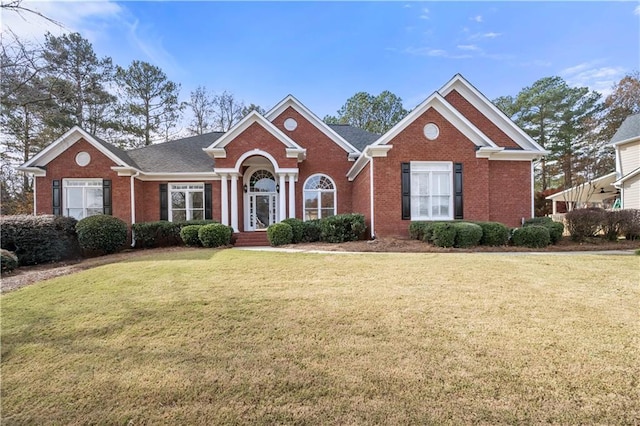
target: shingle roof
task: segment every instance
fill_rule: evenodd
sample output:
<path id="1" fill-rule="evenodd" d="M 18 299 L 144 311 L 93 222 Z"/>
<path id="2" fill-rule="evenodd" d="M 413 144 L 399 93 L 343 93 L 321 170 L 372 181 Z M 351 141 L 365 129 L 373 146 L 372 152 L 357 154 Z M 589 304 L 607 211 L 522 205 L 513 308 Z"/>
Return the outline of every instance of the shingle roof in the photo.
<path id="1" fill-rule="evenodd" d="M 104 148 L 108 150 L 122 160 L 124 163 L 137 168 L 137 165 L 133 159 L 129 156 L 127 152 L 98 137 L 93 135 L 92 135 L 97 142 L 101 144 Z"/>
<path id="2" fill-rule="evenodd" d="M 132 150 L 127 152 L 128 156 L 132 159 L 140 170 L 144 172 L 169 173 L 176 173 L 213 172 L 214 160 L 207 155 L 203 150 L 224 134 L 223 132 L 213 132 L 205 134 L 193 136 L 163 143 L 156 144 Z"/>
<path id="3" fill-rule="evenodd" d="M 376 141 L 381 136 L 346 124 L 329 124 L 330 127 L 343 138 L 356 148 L 361 151 L 368 145 Z"/>
<path id="4" fill-rule="evenodd" d="M 613 144 L 627 140 L 636 137 L 640 137 L 640 114 L 636 114 L 628 117 L 624 120 L 620 127 L 614 135 L 611 140 L 611 144 Z"/>

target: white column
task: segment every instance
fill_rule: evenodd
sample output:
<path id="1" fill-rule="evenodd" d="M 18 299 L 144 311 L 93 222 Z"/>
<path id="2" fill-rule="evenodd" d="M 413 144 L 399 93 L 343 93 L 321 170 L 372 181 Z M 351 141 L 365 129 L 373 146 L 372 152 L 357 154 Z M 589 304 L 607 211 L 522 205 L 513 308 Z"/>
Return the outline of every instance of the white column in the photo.
<path id="1" fill-rule="evenodd" d="M 552 213 L 553 215 L 557 214 L 557 203 L 555 199 L 553 200 L 552 201 Z"/>
<path id="2" fill-rule="evenodd" d="M 229 216 L 228 214 L 229 212 L 228 193 L 227 174 L 221 174 L 221 199 L 220 203 L 221 213 L 221 224 L 229 226 Z"/>
<path id="3" fill-rule="evenodd" d="M 289 179 L 289 183 L 288 181 L 289 189 L 288 195 L 289 197 L 289 212 L 288 217 L 291 218 L 295 218 L 296 216 L 295 205 L 295 176 L 294 174 L 290 174 L 288 175 Z"/>
<path id="4" fill-rule="evenodd" d="M 231 225 L 235 232 L 239 232 L 238 223 L 238 192 L 237 194 L 238 188 L 238 178 L 237 174 L 232 174 L 231 177 Z"/>
<path id="5" fill-rule="evenodd" d="M 278 223 L 286 218 L 286 205 L 285 182 L 285 174 L 279 174 L 279 200 Z"/>

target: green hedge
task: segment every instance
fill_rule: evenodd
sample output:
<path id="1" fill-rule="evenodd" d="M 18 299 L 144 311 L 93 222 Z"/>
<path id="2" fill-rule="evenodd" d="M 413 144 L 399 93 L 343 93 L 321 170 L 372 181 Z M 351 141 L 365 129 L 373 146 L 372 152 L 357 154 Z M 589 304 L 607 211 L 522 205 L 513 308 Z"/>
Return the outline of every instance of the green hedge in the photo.
<path id="1" fill-rule="evenodd" d="M 550 244 L 551 240 L 549 231 L 547 227 L 538 225 L 532 225 L 519 228 L 514 230 L 512 237 L 513 245 L 534 248 L 540 248 L 548 246 Z"/>
<path id="2" fill-rule="evenodd" d="M 293 240 L 293 229 L 291 225 L 285 222 L 281 222 L 270 225 L 267 229 L 267 236 L 271 245 L 274 246 L 279 246 L 289 244 L 291 244 Z"/>
<path id="3" fill-rule="evenodd" d="M 335 243 L 339 243 L 347 241 L 356 241 L 363 237 L 366 228 L 364 216 L 362 214 L 353 213 L 349 214 L 343 214 L 331 216 L 321 219 L 320 224 L 321 233 L 320 240 L 324 242 Z"/>
<path id="4" fill-rule="evenodd" d="M 78 257 L 80 253 L 75 227 L 77 222 L 75 218 L 49 215 L 16 215 L 12 216 L 0 216 L 0 248 L 13 252 L 17 257 L 20 265 L 30 265 L 53 262 Z"/>
<path id="5" fill-rule="evenodd" d="M 562 238 L 564 231 L 564 224 L 559 222 L 555 222 L 551 217 L 545 216 L 543 217 L 536 217 L 528 219 L 524 222 L 523 227 L 532 226 L 541 226 L 545 227 L 549 231 L 551 244 L 557 244 Z"/>
<path id="6" fill-rule="evenodd" d="M 203 225 L 186 225 L 180 230 L 180 234 L 181 238 L 185 245 L 195 247 L 202 246 L 202 242 L 200 240 L 199 235 L 199 231 Z"/>
<path id="7" fill-rule="evenodd" d="M 13 270 L 18 267 L 18 258 L 14 253 L 4 249 L 0 249 L 0 271 L 3 273 L 14 271 Z"/>
<path id="8" fill-rule="evenodd" d="M 182 245 L 183 241 L 180 234 L 181 230 L 184 226 L 195 225 L 204 225 L 218 223 L 212 220 L 192 220 L 190 221 L 181 221 L 173 222 L 165 221 L 143 222 L 137 223 L 132 225 L 132 230 L 136 248 L 149 248 Z"/>
<path id="9" fill-rule="evenodd" d="M 311 220 L 303 221 L 303 230 L 301 242 L 315 242 L 320 241 L 321 232 L 320 221 L 319 219 L 315 219 Z"/>
<path id="10" fill-rule="evenodd" d="M 481 227 L 482 231 L 482 236 L 479 244 L 485 246 L 502 246 L 508 244 L 510 236 L 509 228 L 505 225 L 501 223 L 497 222 L 474 222 Z"/>
<path id="11" fill-rule="evenodd" d="M 231 227 L 218 223 L 209 223 L 211 224 L 202 225 L 197 233 L 202 246 L 211 248 L 230 245 L 233 232 Z"/>
<path id="12" fill-rule="evenodd" d="M 299 243 L 303 240 L 304 232 L 304 223 L 302 220 L 294 218 L 289 218 L 282 221 L 281 223 L 285 223 L 291 226 L 293 234 L 292 240 L 291 242 L 295 244 Z"/>
<path id="13" fill-rule="evenodd" d="M 80 247 L 84 250 L 101 254 L 107 254 L 114 253 L 122 249 L 127 240 L 128 225 L 120 219 L 113 216 L 105 215 L 95 215 L 81 219 L 76 225 L 76 230 Z"/>
<path id="14" fill-rule="evenodd" d="M 474 223 L 464 222 L 455 222 L 451 224 L 454 228 L 456 233 L 454 247 L 461 248 L 466 248 L 476 246 L 479 244 L 483 235 L 483 231 L 480 225 Z"/>
<path id="15" fill-rule="evenodd" d="M 429 227 L 428 231 L 431 235 L 430 241 L 435 245 L 439 247 L 452 247 L 455 245 L 456 233 L 457 232 L 455 227 L 452 223 L 446 222 L 435 222 Z"/>

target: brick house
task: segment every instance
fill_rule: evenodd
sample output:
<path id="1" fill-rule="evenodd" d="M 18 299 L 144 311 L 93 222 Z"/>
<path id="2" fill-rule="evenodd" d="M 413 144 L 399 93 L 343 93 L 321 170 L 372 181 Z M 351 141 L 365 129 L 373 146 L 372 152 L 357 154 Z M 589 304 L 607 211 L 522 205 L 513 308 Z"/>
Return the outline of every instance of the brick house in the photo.
<path id="1" fill-rule="evenodd" d="M 129 223 L 163 220 L 213 219 L 232 226 L 238 233 L 264 230 L 268 225 L 290 217 L 306 220 L 355 211 L 365 215 L 370 236 L 407 236 L 410 220 L 492 220 L 515 226 L 533 215 L 533 162 L 546 152 L 458 73 L 385 134 L 377 135 L 346 125 L 327 125 L 293 96 L 288 96 L 263 116 L 253 111 L 226 133 L 214 132 L 136 149 L 123 151 L 76 126 L 19 168 L 35 176 L 34 193 L 34 213 L 80 217 L 101 213 L 114 215 Z"/>

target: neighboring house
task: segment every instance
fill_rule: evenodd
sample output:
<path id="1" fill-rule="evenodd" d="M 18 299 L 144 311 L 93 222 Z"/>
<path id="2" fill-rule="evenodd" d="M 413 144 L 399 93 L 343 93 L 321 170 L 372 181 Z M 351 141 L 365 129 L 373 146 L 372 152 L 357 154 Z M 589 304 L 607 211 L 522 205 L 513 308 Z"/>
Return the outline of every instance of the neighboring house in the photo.
<path id="1" fill-rule="evenodd" d="M 573 207 L 597 206 L 606 208 L 614 206 L 626 209 L 640 209 L 640 113 L 626 118 L 612 138 L 609 144 L 615 148 L 616 163 L 616 171 L 611 173 L 549 196 L 545 199 L 552 201 L 553 215 L 557 210 L 557 202 L 567 202 Z"/>
<path id="2" fill-rule="evenodd" d="M 72 129 L 18 169 L 35 175 L 34 194 L 35 213 L 65 215 L 79 218 L 98 213 L 112 214 L 130 224 L 137 222 L 210 218 L 231 226 L 238 232 L 258 231 L 286 218 L 294 217 L 306 220 L 353 212 L 363 213 L 371 236 L 407 236 L 410 220 L 492 220 L 516 227 L 533 214 L 533 161 L 547 153 L 460 75 L 456 75 L 385 134 L 380 136 L 346 125 L 327 125 L 293 96 L 288 96 L 263 116 L 253 111 L 226 133 L 211 133 L 124 151 L 76 127 Z"/>

